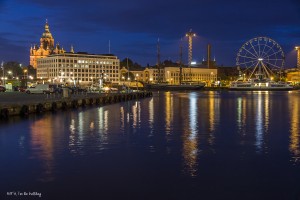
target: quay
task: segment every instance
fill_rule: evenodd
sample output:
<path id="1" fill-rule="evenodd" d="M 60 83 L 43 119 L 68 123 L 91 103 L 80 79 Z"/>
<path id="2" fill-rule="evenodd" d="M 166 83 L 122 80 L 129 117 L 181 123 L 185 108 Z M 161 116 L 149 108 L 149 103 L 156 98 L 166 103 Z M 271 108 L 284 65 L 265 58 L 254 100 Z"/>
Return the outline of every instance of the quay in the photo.
<path id="1" fill-rule="evenodd" d="M 11 116 L 27 116 L 30 114 L 39 114 L 50 111 L 53 112 L 60 110 L 75 109 L 82 107 L 95 105 L 100 106 L 108 104 L 116 103 L 124 101 L 129 101 L 131 100 L 144 98 L 152 96 L 152 92 L 144 91 L 139 92 L 121 93 L 79 93 L 71 95 L 67 97 L 63 97 L 62 95 L 52 94 L 29 94 L 17 92 L 6 92 L 0 94 L 0 120 L 4 120 L 9 118 Z"/>

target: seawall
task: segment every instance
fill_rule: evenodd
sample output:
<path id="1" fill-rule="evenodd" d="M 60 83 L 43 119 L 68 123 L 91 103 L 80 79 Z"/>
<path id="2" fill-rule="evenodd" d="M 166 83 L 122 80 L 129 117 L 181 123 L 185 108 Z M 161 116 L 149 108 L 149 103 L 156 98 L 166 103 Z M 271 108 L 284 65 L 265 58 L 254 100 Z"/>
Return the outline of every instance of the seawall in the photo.
<path id="1" fill-rule="evenodd" d="M 15 102 L 13 100 L 8 103 L 1 103 L 0 108 L 0 120 L 5 120 L 12 116 L 27 116 L 31 114 L 40 114 L 46 112 L 54 112 L 60 110 L 75 109 L 80 107 L 91 106 L 95 105 L 98 106 L 126 101 L 130 101 L 131 100 L 144 98 L 152 96 L 152 92 L 144 91 L 146 92 L 122 93 L 114 93 L 102 95 L 94 95 L 88 96 L 90 95 L 81 96 L 74 98 L 58 98 L 60 99 L 52 98 L 42 98 L 39 100 L 35 100 L 31 102 L 25 101 L 23 102 L 19 100 Z"/>

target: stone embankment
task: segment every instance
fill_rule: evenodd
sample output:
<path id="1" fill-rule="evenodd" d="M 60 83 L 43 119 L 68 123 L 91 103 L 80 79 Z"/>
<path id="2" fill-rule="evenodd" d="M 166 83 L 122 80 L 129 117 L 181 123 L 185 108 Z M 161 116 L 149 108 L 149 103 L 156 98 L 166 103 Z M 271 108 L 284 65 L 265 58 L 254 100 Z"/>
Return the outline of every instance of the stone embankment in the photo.
<path id="1" fill-rule="evenodd" d="M 24 94 L 24 96 L 11 94 L 1 94 L 0 99 L 0 120 L 4 120 L 9 118 L 11 116 L 27 116 L 31 114 L 39 114 L 50 111 L 54 112 L 59 110 L 76 109 L 80 107 L 92 106 L 94 105 L 98 106 L 132 100 L 144 98 L 152 96 L 152 92 L 144 91 L 143 92 L 125 93 L 98 94 L 73 95 L 67 98 L 61 96 L 49 95 L 38 95 L 32 94 L 30 95 Z"/>

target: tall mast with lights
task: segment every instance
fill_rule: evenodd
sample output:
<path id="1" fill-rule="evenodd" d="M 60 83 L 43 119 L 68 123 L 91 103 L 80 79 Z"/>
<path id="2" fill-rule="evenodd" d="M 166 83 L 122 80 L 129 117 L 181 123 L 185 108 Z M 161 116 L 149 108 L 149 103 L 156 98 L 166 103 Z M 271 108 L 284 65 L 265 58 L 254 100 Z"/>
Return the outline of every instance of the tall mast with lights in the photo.
<path id="1" fill-rule="evenodd" d="M 192 33 L 192 29 L 190 29 L 190 30 L 187 34 L 186 32 L 186 37 L 188 37 L 189 48 L 188 55 L 188 65 L 190 69 L 190 81 L 191 79 L 191 70 L 192 54 L 192 38 L 196 36 L 196 35 L 193 31 Z"/>

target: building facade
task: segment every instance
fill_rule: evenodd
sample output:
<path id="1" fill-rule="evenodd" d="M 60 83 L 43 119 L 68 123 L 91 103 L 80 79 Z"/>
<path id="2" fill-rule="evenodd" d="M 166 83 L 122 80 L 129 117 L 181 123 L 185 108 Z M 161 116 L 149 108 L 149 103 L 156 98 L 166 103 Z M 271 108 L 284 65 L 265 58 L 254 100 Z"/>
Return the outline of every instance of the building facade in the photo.
<path id="1" fill-rule="evenodd" d="M 168 67 L 164 66 L 166 67 L 161 68 L 159 73 L 159 69 L 155 68 L 146 68 L 142 71 L 130 71 L 133 75 L 137 81 L 141 81 L 147 83 L 158 83 L 159 81 L 170 84 L 174 84 L 176 85 L 180 84 L 180 68 L 178 67 Z M 218 71 L 216 68 L 206 68 L 190 67 L 192 68 L 187 67 L 183 67 L 182 70 L 182 82 L 205 82 L 208 86 L 217 81 Z M 121 70 L 123 74 L 128 72 L 126 68 L 122 68 L 122 70 Z"/>
<path id="2" fill-rule="evenodd" d="M 42 80 L 46 80 L 50 82 L 60 84 L 88 86 L 94 84 L 99 84 L 99 81 L 114 83 L 114 84 L 119 83 L 120 77 L 120 63 L 119 59 L 115 56 L 111 55 L 104 55 L 81 53 L 63 53 L 61 54 L 51 54 L 46 57 L 37 59 L 37 78 Z"/>
<path id="3" fill-rule="evenodd" d="M 293 68 L 295 69 L 291 69 L 285 70 L 286 76 L 286 81 L 287 81 L 295 85 L 299 85 L 300 83 L 300 70 L 297 68 Z"/>

